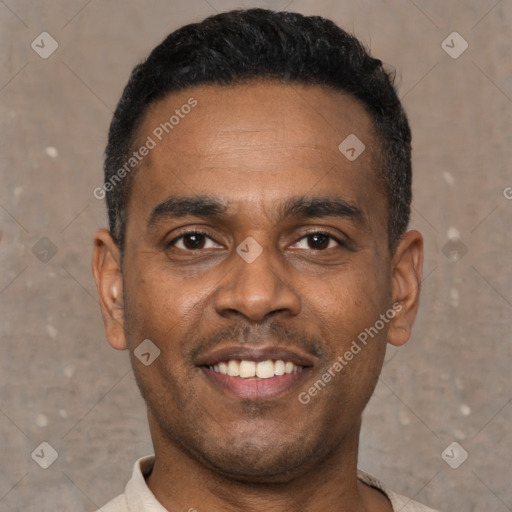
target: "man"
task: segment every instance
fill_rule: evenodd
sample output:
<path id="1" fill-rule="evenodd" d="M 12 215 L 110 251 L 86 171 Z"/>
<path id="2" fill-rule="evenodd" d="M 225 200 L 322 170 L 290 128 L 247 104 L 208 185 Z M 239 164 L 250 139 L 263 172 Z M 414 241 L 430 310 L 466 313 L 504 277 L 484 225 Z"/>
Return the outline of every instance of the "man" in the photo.
<path id="1" fill-rule="evenodd" d="M 133 72 L 115 112 L 106 149 L 105 184 L 94 193 L 107 198 L 110 228 L 96 233 L 93 266 L 108 342 L 118 350 L 128 349 L 138 386 L 145 400 L 155 455 L 138 460 L 125 493 L 100 509 L 104 512 L 130 511 L 249 512 L 321 511 L 340 512 L 428 511 L 432 510 L 384 489 L 378 481 L 356 469 L 362 413 L 377 383 L 387 343 L 398 346 L 407 342 L 417 310 L 422 266 L 422 236 L 408 228 L 411 194 L 410 129 L 390 79 L 379 60 L 370 57 L 358 41 L 324 18 L 256 9 L 225 12 L 171 33 Z"/>

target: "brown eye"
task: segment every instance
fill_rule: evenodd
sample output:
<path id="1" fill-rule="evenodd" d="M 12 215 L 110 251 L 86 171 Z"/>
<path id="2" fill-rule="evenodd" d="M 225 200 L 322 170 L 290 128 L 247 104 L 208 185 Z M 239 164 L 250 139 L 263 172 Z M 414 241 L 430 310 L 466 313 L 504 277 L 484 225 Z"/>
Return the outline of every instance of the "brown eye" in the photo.
<path id="1" fill-rule="evenodd" d="M 308 244 L 311 249 L 320 250 L 328 248 L 331 237 L 327 235 L 318 233 L 314 234 L 308 235 Z"/>
<path id="2" fill-rule="evenodd" d="M 207 235 L 203 233 L 199 232 L 189 232 L 181 235 L 172 240 L 168 245 L 168 247 L 176 247 L 180 249 L 185 250 L 191 251 L 212 248 L 220 247 L 216 242 Z"/>
<path id="3" fill-rule="evenodd" d="M 192 234 L 188 234 L 183 236 L 183 245 L 188 249 L 202 249 L 205 244 L 205 236 L 199 233 L 194 233 Z"/>
<path id="4" fill-rule="evenodd" d="M 325 232 L 314 232 L 305 235 L 298 241 L 294 244 L 294 248 L 302 249 L 317 250 L 324 250 L 333 248 L 338 247 L 345 247 L 345 244 L 329 233 Z"/>

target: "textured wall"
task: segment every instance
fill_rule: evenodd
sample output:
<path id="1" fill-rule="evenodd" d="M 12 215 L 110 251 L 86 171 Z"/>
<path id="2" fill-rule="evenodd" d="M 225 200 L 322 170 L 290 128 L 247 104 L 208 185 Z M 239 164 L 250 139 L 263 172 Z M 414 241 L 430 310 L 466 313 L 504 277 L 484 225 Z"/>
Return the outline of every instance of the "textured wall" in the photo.
<path id="1" fill-rule="evenodd" d="M 102 183 L 102 156 L 111 115 L 131 68 L 161 39 L 178 26 L 236 6 L 262 6 L 328 16 L 366 42 L 376 55 L 399 70 L 400 95 L 409 114 L 414 136 L 414 212 L 412 225 L 425 235 L 426 257 L 421 310 L 412 340 L 402 349 L 390 349 L 378 388 L 365 414 L 360 466 L 384 480 L 392 488 L 444 511 L 511 512 L 510 462 L 512 451 L 511 327 L 512 277 L 510 270 L 512 211 L 511 135 L 512 87 L 512 4 L 511 0 L 432 1 L 414 0 L 277 1 L 237 3 L 225 0 L 156 1 L 96 0 L 50 1 L 6 0 L 0 3 L 0 123 L 1 127 L 0 252 L 1 353 L 0 362 L 0 511 L 90 511 L 123 490 L 135 458 L 151 452 L 144 407 L 133 379 L 127 355 L 107 346 L 90 268 L 93 231 L 106 223 L 103 203 L 93 197 L 92 190 Z M 58 458 L 45 470 L 37 464 L 49 464 L 54 449 Z M 470 455 L 461 465 L 463 450 Z M 46 30 L 56 42 L 40 34 Z"/>

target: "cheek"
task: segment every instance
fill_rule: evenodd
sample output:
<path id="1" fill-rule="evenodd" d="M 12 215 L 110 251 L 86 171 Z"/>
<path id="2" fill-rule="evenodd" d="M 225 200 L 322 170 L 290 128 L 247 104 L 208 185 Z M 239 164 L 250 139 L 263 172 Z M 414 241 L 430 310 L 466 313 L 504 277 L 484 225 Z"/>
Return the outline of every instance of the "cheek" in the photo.
<path id="1" fill-rule="evenodd" d="M 388 279 L 384 271 L 378 269 L 374 261 L 368 262 L 368 257 L 361 255 L 352 264 L 340 269 L 339 273 L 330 276 L 328 282 L 324 281 L 306 282 L 302 283 L 302 292 L 304 308 L 309 316 L 316 317 L 321 324 L 331 328 L 332 333 L 357 335 L 360 331 L 373 324 L 378 318 L 380 314 L 385 312 L 390 294 Z"/>
<path id="2" fill-rule="evenodd" d="M 208 286 L 199 286 L 191 280 L 169 275 L 168 269 L 158 268 L 149 269 L 147 268 L 134 278 L 128 280 L 126 284 L 126 320 L 131 333 L 135 333 L 138 338 L 154 338 L 161 341 L 162 349 L 172 344 L 174 351 L 178 342 L 186 344 L 185 333 L 189 331 L 191 326 L 200 324 L 200 320 L 206 309 L 205 305 L 209 297 Z"/>
<path id="3" fill-rule="evenodd" d="M 332 386 L 329 400 L 325 397 L 325 406 L 329 406 L 328 401 L 334 399 L 340 411 L 345 411 L 346 407 L 359 406 L 363 407 L 373 392 L 383 362 L 386 344 L 386 335 L 389 324 L 379 325 L 380 329 L 372 329 L 388 306 L 388 287 L 386 274 L 370 259 L 370 255 L 363 254 L 357 263 L 343 270 L 326 285 L 315 288 L 308 302 L 310 319 L 322 335 L 326 352 L 324 363 L 318 374 L 318 378 L 328 379 Z M 347 394 L 347 388 L 353 391 Z"/>

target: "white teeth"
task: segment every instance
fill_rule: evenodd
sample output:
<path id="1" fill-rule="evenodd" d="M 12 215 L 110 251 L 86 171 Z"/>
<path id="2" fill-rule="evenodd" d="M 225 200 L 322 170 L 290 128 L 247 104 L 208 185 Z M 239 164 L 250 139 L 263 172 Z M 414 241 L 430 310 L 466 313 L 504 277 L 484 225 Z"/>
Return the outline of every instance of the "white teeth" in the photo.
<path id="1" fill-rule="evenodd" d="M 289 361 L 277 360 L 269 360 L 258 362 L 247 360 L 228 360 L 209 367 L 212 370 L 218 373 L 232 377 L 249 378 L 257 377 L 261 379 L 266 379 L 287 374 L 301 372 L 304 368 Z"/>
<path id="2" fill-rule="evenodd" d="M 276 360 L 274 364 L 275 368 L 275 375 L 277 376 L 284 375 L 285 371 L 285 365 L 284 361 L 280 360 Z"/>
<path id="3" fill-rule="evenodd" d="M 226 363 L 222 362 L 221 361 L 218 365 L 219 367 L 219 371 L 220 373 L 225 375 L 228 374 L 228 367 Z"/>
<path id="4" fill-rule="evenodd" d="M 232 377 L 239 376 L 240 374 L 240 365 L 239 361 L 234 360 L 230 360 L 227 365 L 227 374 Z"/>
<path id="5" fill-rule="evenodd" d="M 250 361 L 242 360 L 240 363 L 240 377 L 244 378 L 248 378 L 255 377 L 256 375 L 256 364 L 254 361 Z"/>
<path id="6" fill-rule="evenodd" d="M 256 376 L 264 379 L 273 377 L 275 371 L 274 364 L 272 360 L 268 360 L 266 361 L 258 362 L 256 366 Z"/>

